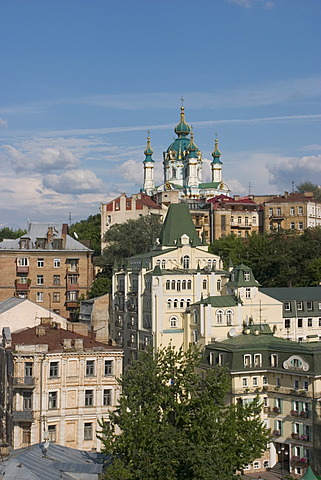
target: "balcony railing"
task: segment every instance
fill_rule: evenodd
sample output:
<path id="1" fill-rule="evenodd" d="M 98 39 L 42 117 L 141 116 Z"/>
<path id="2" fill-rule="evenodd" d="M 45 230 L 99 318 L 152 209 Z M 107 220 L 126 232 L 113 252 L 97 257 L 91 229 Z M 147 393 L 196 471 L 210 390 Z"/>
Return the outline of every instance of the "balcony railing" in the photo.
<path id="1" fill-rule="evenodd" d="M 67 308 L 77 308 L 78 306 L 78 301 L 76 300 L 66 300 L 65 304 Z"/>
<path id="2" fill-rule="evenodd" d="M 17 265 L 16 268 L 16 273 L 18 274 L 22 274 L 29 273 L 29 266 L 21 266 Z"/>
<path id="3" fill-rule="evenodd" d="M 12 413 L 12 417 L 14 422 L 33 422 L 34 418 L 34 412 L 31 410 L 24 410 L 22 411 L 13 411 Z"/>
<path id="4" fill-rule="evenodd" d="M 18 388 L 34 388 L 35 386 L 35 378 L 33 377 L 14 377 L 13 380 L 13 387 Z"/>
<path id="5" fill-rule="evenodd" d="M 29 290 L 30 283 L 26 283 L 16 282 L 15 285 L 17 291 L 25 291 Z"/>
<path id="6" fill-rule="evenodd" d="M 68 283 L 67 281 L 67 290 L 70 291 L 78 291 L 79 289 L 79 284 L 77 283 Z"/>

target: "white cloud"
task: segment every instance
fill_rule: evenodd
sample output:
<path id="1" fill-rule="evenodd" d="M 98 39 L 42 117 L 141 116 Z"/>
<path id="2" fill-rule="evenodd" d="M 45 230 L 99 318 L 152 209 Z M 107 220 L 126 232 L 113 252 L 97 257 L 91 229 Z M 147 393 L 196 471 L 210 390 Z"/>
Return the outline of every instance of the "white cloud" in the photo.
<path id="1" fill-rule="evenodd" d="M 142 186 L 143 182 L 143 165 L 142 161 L 136 161 L 131 159 L 124 162 L 118 168 L 118 173 L 126 180 L 131 182 Z M 160 162 L 155 162 L 154 171 L 154 180 L 156 185 L 163 183 L 163 170 Z"/>
<path id="2" fill-rule="evenodd" d="M 280 187 L 289 186 L 293 180 L 295 185 L 308 180 L 312 182 L 312 183 L 321 184 L 321 155 L 316 155 L 312 156 L 304 156 L 299 158 L 291 157 L 286 157 L 279 159 L 275 159 L 271 162 L 268 163 L 267 167 L 270 174 L 270 178 L 269 183 Z"/>
<path id="3" fill-rule="evenodd" d="M 89 170 L 75 170 L 64 172 L 60 175 L 52 174 L 44 176 L 42 184 L 45 188 L 50 189 L 56 192 L 61 193 L 77 194 L 90 193 L 97 193 L 103 191 L 103 182 L 96 177 L 95 173 Z"/>
<path id="4" fill-rule="evenodd" d="M 252 8 L 257 5 L 262 6 L 267 9 L 271 9 L 271 8 L 275 7 L 275 3 L 271 1 L 259 0 L 227 0 L 228 2 L 229 3 L 237 5 L 243 8 L 251 9 Z"/>
<path id="5" fill-rule="evenodd" d="M 5 119 L 1 118 L 0 119 L 0 127 L 7 127 L 7 121 Z"/>

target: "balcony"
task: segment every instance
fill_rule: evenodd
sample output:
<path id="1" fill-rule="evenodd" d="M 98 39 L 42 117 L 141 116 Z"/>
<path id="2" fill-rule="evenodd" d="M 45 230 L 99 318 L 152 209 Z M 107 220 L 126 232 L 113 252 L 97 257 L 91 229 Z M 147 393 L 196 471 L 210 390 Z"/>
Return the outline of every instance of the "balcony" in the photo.
<path id="1" fill-rule="evenodd" d="M 29 272 L 29 266 L 18 266 L 17 264 L 16 269 L 16 273 L 19 274 L 28 274 Z"/>
<path id="2" fill-rule="evenodd" d="M 26 389 L 27 388 L 34 388 L 35 386 L 35 378 L 33 377 L 14 377 L 13 380 L 13 387 L 17 389 L 22 388 Z"/>
<path id="3" fill-rule="evenodd" d="M 28 291 L 29 289 L 30 283 L 27 283 L 15 282 L 15 287 L 17 291 Z"/>
<path id="4" fill-rule="evenodd" d="M 276 429 L 276 431 L 275 429 L 272 433 L 272 436 L 277 437 L 281 436 L 281 431 Z"/>
<path id="5" fill-rule="evenodd" d="M 77 300 L 66 300 L 65 304 L 66 308 L 73 309 L 78 307 L 78 305 L 79 305 Z"/>
<path id="6" fill-rule="evenodd" d="M 26 422 L 30 423 L 34 421 L 34 412 L 31 410 L 25 410 L 21 411 L 13 411 L 12 413 L 12 417 L 14 422 Z"/>
<path id="7" fill-rule="evenodd" d="M 78 291 L 79 289 L 79 284 L 77 283 L 68 283 L 68 281 L 66 287 L 67 291 Z"/>
<path id="8" fill-rule="evenodd" d="M 78 266 L 73 266 L 69 264 L 67 264 L 66 269 L 67 274 L 79 274 L 79 266 L 77 265 Z"/>

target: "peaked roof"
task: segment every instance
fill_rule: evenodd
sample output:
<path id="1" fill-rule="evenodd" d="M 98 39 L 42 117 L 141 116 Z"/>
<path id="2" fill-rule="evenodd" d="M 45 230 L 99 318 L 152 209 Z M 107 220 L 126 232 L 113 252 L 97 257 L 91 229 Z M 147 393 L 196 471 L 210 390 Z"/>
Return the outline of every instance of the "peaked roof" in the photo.
<path id="1" fill-rule="evenodd" d="M 251 268 L 243 264 L 240 264 L 233 268 L 233 269 L 230 275 L 230 279 L 227 283 L 226 285 L 230 287 L 247 287 L 260 286 L 259 281 L 258 283 L 255 279 Z M 245 278 L 245 273 L 248 275 L 247 280 Z"/>
<path id="2" fill-rule="evenodd" d="M 160 244 L 164 246 L 176 246 L 179 242 L 180 238 L 185 234 L 190 238 L 190 244 L 193 246 L 201 246 L 202 243 L 198 235 L 187 205 L 183 202 L 178 204 L 171 204 L 169 208 L 160 232 Z"/>
<path id="3" fill-rule="evenodd" d="M 321 477 L 318 477 L 314 474 L 312 469 L 311 466 L 309 466 L 305 473 L 301 478 L 301 480 L 319 480 L 317 479 Z"/>

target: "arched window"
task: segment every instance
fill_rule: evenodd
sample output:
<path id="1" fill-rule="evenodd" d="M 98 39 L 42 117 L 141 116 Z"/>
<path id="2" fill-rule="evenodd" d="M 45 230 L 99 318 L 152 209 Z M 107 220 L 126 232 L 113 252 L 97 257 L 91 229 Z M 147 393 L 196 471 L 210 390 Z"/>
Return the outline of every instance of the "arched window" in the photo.
<path id="1" fill-rule="evenodd" d="M 177 282 L 177 291 L 181 291 L 181 282 L 179 279 Z"/>
<path id="2" fill-rule="evenodd" d="M 218 323 L 222 323 L 223 321 L 223 310 L 217 310 L 216 315 L 217 324 Z"/>
<path id="3" fill-rule="evenodd" d="M 170 327 L 172 328 L 176 328 L 177 326 L 177 317 L 174 317 L 174 316 L 170 318 Z"/>
<path id="4" fill-rule="evenodd" d="M 196 343 L 197 343 L 198 339 L 198 332 L 195 328 L 193 331 L 193 342 Z"/>
<path id="5" fill-rule="evenodd" d="M 221 279 L 218 279 L 217 282 L 217 291 L 220 291 L 221 289 Z"/>
<path id="6" fill-rule="evenodd" d="M 192 287 L 192 281 L 190 280 L 188 280 L 187 285 L 187 289 L 191 289 Z"/>
<path id="7" fill-rule="evenodd" d="M 210 270 L 212 266 L 212 260 L 210 259 L 207 260 L 207 265 Z"/>
<path id="8" fill-rule="evenodd" d="M 215 268 L 216 268 L 216 259 L 213 259 L 213 263 L 212 267 Z"/>
<path id="9" fill-rule="evenodd" d="M 160 266 L 161 261 L 159 258 L 156 263 L 157 266 Z"/>
<path id="10" fill-rule="evenodd" d="M 170 288 L 170 282 L 168 279 L 166 282 L 166 290 L 169 290 Z"/>
<path id="11" fill-rule="evenodd" d="M 183 280 L 182 283 L 182 289 L 184 289 L 185 291 L 186 287 L 186 280 Z"/>
<path id="12" fill-rule="evenodd" d="M 203 289 L 206 289 L 207 287 L 207 280 L 203 280 Z"/>
<path id="13" fill-rule="evenodd" d="M 175 179 L 176 179 L 176 169 L 174 168 L 172 168 L 172 178 Z"/>
<path id="14" fill-rule="evenodd" d="M 185 269 L 189 269 L 190 267 L 190 257 L 187 255 L 186 254 L 183 258 L 183 268 Z"/>
<path id="15" fill-rule="evenodd" d="M 172 302 L 171 299 L 168 299 L 167 302 L 167 308 L 170 309 L 171 307 Z"/>
<path id="16" fill-rule="evenodd" d="M 162 260 L 161 265 L 162 265 L 162 269 L 165 269 L 166 265 L 166 260 Z"/>
<path id="17" fill-rule="evenodd" d="M 190 298 L 189 300 L 188 298 L 186 301 L 186 307 L 188 308 L 190 306 L 191 302 Z"/>
<path id="18" fill-rule="evenodd" d="M 233 311 L 231 310 L 227 310 L 226 313 L 226 319 L 227 325 L 232 325 L 233 315 Z"/>
<path id="19" fill-rule="evenodd" d="M 180 302 L 180 308 L 184 308 L 184 299 L 181 299 Z"/>
<path id="20" fill-rule="evenodd" d="M 174 291 L 176 284 L 175 280 L 172 280 L 171 285 L 171 287 Z"/>
<path id="21" fill-rule="evenodd" d="M 174 299 L 173 304 L 173 308 L 178 308 L 178 300 L 176 299 Z"/>
<path id="22" fill-rule="evenodd" d="M 198 323 L 198 313 L 196 309 L 194 310 L 193 311 L 193 319 L 194 323 Z"/>

